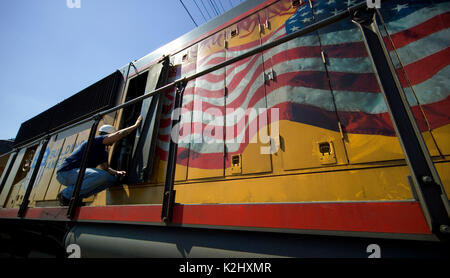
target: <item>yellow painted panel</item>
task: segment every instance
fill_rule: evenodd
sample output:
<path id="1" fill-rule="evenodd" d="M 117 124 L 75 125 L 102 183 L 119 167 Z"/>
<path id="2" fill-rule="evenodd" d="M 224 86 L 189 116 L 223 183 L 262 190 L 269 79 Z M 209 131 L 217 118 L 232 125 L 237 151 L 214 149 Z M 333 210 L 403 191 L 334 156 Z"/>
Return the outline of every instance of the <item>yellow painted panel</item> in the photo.
<path id="1" fill-rule="evenodd" d="M 2 177 L 3 173 L 3 172 L 7 166 L 9 159 L 11 155 L 2 155 L 4 156 L 0 156 L 0 177 Z M 1 182 L 1 178 L 0 180 Z"/>
<path id="2" fill-rule="evenodd" d="M 382 161 L 397 159 L 404 159 L 403 152 L 397 137 L 378 135 L 352 134 L 345 134 L 346 139 L 345 142 L 350 163 L 358 163 Z"/>
<path id="3" fill-rule="evenodd" d="M 149 183 L 155 184 L 156 183 L 163 183 L 165 179 L 165 171 L 167 163 L 167 162 L 163 160 L 157 155 L 156 157 L 155 155 L 155 159 L 153 167 L 153 171 L 150 178 Z"/>
<path id="4" fill-rule="evenodd" d="M 10 173 L 5 183 L 0 195 L 0 207 L 3 207 L 5 205 L 8 198 L 10 194 L 11 189 L 12 189 L 14 184 L 21 180 L 25 177 L 22 170 L 24 164 L 27 159 L 27 153 L 28 153 L 26 148 L 24 148 L 19 151 Z"/>
<path id="5" fill-rule="evenodd" d="M 270 202 L 301 202 L 330 201 L 358 201 L 393 200 L 405 200 L 413 198 L 410 189 L 406 176 L 410 173 L 406 166 L 397 166 L 396 167 L 372 168 L 354 170 L 288 175 L 259 178 L 225 180 L 175 185 L 176 195 L 176 202 L 187 204 L 222 203 L 247 203 Z"/>
<path id="6" fill-rule="evenodd" d="M 45 195 L 49 186 L 50 181 L 51 181 L 54 174 L 57 174 L 55 169 L 62 149 L 65 139 L 66 138 L 59 139 L 58 140 L 56 136 L 52 137 L 48 147 L 49 151 L 49 155 L 46 162 L 44 171 L 42 176 L 37 185 L 33 190 L 31 195 L 33 200 L 40 200 L 38 201 L 44 200 Z"/>
<path id="7" fill-rule="evenodd" d="M 106 200 L 107 190 L 105 190 L 103 191 L 98 193 L 94 196 L 87 199 L 83 199 L 84 202 L 88 202 L 86 201 L 93 202 L 88 205 L 91 206 L 105 206 L 106 204 Z"/>
<path id="8" fill-rule="evenodd" d="M 448 198 L 450 199 L 450 162 L 446 162 L 444 163 L 435 163 L 435 166 L 437 171 L 439 175 L 445 191 Z"/>
<path id="9" fill-rule="evenodd" d="M 20 206 L 21 202 L 19 193 L 23 185 L 24 181 L 24 179 L 13 185 L 9 195 L 5 203 L 5 207 L 8 208 L 16 208 Z"/>
<path id="10" fill-rule="evenodd" d="M 253 14 L 232 25 L 226 29 L 226 35 L 228 49 L 257 41 L 258 43 L 260 39 L 259 22 L 259 18 L 258 14 Z M 247 51 L 252 48 L 245 47 Z M 227 55 L 227 59 L 232 57 Z M 253 47 L 259 46 L 259 42 L 258 44 Z M 238 55 L 233 55 L 233 57 L 236 56 Z"/>
<path id="11" fill-rule="evenodd" d="M 275 31 L 280 27 L 285 24 L 285 23 L 292 15 L 296 10 L 296 8 L 292 7 L 292 0 L 280 0 L 261 11 L 259 13 L 261 24 L 265 25 L 263 31 L 262 29 L 262 34 L 263 38 L 269 35 Z M 267 27 L 266 22 L 269 21 L 269 25 Z"/>
<path id="12" fill-rule="evenodd" d="M 233 166 L 232 157 L 237 154 L 228 154 L 226 159 L 229 161 L 228 166 L 225 170 L 225 176 L 245 174 L 262 173 L 272 172 L 272 166 L 271 153 L 264 153 L 270 150 L 270 144 L 263 144 L 260 139 L 256 139 L 259 135 L 255 135 L 249 142 L 257 142 L 255 143 L 248 143 L 244 150 L 240 155 L 240 162 L 239 169 L 235 170 Z"/>
<path id="13" fill-rule="evenodd" d="M 114 205 L 137 204 L 161 204 L 163 199 L 164 186 L 129 186 L 125 185 L 120 187 L 113 187 L 109 189 L 106 195 L 107 205 Z"/>
<path id="14" fill-rule="evenodd" d="M 185 181 L 187 178 L 187 167 L 183 165 L 179 164 L 176 164 L 175 173 L 174 181 Z M 163 182 L 165 182 L 165 167 L 163 170 Z M 165 162 L 164 164 L 166 164 Z"/>
<path id="15" fill-rule="evenodd" d="M 72 152 L 74 148 L 76 139 L 78 135 L 79 134 L 73 134 L 66 138 L 65 139 L 65 140 L 59 157 L 56 164 L 56 168 L 60 166 L 65 158 L 67 158 Z M 48 189 L 45 195 L 44 201 L 45 200 L 56 200 L 57 195 L 60 191 L 60 184 L 56 179 L 56 169 L 55 171 L 55 175 L 53 175 L 50 181 Z"/>
<path id="16" fill-rule="evenodd" d="M 405 158 L 398 137 L 378 135 L 352 134 L 345 134 L 346 138 L 345 142 L 350 163 L 361 163 L 392 160 L 403 159 Z M 430 153 L 433 156 L 438 156 L 439 153 L 433 140 L 430 133 L 427 131 L 422 133 L 422 135 Z"/>
<path id="17" fill-rule="evenodd" d="M 432 129 L 432 133 L 435 139 L 439 149 L 443 155 L 450 155 L 450 124 L 449 124 L 433 130 Z"/>
<path id="18" fill-rule="evenodd" d="M 223 178 L 224 170 L 225 169 L 203 169 L 199 168 L 189 167 L 188 174 L 188 179 L 197 179 L 216 178 Z"/>
<path id="19" fill-rule="evenodd" d="M 347 163 L 346 158 L 345 151 L 343 147 L 340 133 L 333 131 L 305 124 L 284 120 L 279 121 L 279 125 L 281 140 L 280 144 L 283 169 L 287 170 L 312 168 Z M 323 155 L 320 150 L 319 147 L 321 143 L 329 143 L 332 152 Z"/>
<path id="20" fill-rule="evenodd" d="M 7 161 L 5 165 L 4 164 L 5 169 L 0 176 L 0 182 L 1 182 L 6 178 L 8 179 L 6 176 L 5 178 L 6 173 L 6 168 L 7 170 L 12 162 L 13 166 L 14 166 L 15 161 L 12 161 L 14 154 L 10 154 L 12 155 L 4 156 L 2 158 L 6 157 L 7 159 Z M 0 203 L 3 196 L 4 195 L 0 195 Z M 7 183 L 7 181 L 5 181 L 4 188 L 6 187 Z M 12 173 L 13 169 L 12 167 L 9 175 Z M 4 192 L 5 191 L 1 191 L 0 193 Z M 0 207 L 1 209 L 1 204 Z"/>
<path id="21" fill-rule="evenodd" d="M 429 152 L 431 156 L 438 156 L 440 155 L 439 151 L 432 134 L 430 131 L 426 131 L 421 133 Z"/>
<path id="22" fill-rule="evenodd" d="M 43 170 L 43 167 L 39 167 L 43 164 L 41 163 L 40 165 L 36 165 L 37 160 L 42 148 L 42 143 L 41 143 L 34 152 L 30 169 L 28 171 L 21 187 L 18 194 L 20 196 L 21 200 L 25 194 L 30 182 L 32 174 L 36 167 L 38 167 L 38 172 L 35 181 L 39 179 L 42 174 Z M 31 186 L 33 187 L 35 183 Z"/>

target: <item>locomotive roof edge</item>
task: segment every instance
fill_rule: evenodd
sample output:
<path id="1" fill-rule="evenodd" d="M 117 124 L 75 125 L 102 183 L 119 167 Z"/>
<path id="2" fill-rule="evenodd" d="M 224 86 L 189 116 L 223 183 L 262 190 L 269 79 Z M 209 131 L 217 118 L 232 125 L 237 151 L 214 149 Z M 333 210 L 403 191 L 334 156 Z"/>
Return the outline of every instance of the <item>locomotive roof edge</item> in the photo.
<path id="1" fill-rule="evenodd" d="M 153 64 L 157 62 L 164 56 L 168 56 L 173 55 L 182 51 L 200 41 L 224 29 L 239 20 L 248 16 L 269 5 L 279 1 L 280 0 L 247 0 L 243 2 L 222 14 L 216 17 L 183 35 L 151 52 L 138 60 L 132 61 L 135 67 L 140 71 L 144 70 Z M 129 63 L 119 69 L 124 76 L 126 75 Z M 130 72 L 130 76 L 133 76 L 133 72 Z"/>

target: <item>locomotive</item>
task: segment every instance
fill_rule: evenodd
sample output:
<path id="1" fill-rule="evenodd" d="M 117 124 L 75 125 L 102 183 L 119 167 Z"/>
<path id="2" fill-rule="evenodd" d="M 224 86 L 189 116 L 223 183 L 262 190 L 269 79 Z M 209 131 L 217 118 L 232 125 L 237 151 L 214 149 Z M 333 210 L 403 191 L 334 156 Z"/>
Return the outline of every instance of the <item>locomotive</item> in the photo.
<path id="1" fill-rule="evenodd" d="M 14 150 L 0 157 L 0 233 L 14 242 L 10 247 L 24 256 L 37 252 L 66 257 L 70 246 L 77 246 L 81 257 L 368 257 L 448 257 L 450 170 L 450 103 L 448 85 L 450 3 L 446 1 L 398 0 L 381 1 L 380 8 L 369 7 L 368 1 L 298 0 L 248 0 L 142 58 L 129 63 L 98 82 L 22 124 L 15 140 Z M 84 141 L 91 142 L 101 124 L 108 124 L 120 129 L 134 123 L 140 115 L 144 119 L 140 128 L 113 146 L 108 155 L 112 168 L 127 171 L 127 176 L 108 189 L 82 201 L 86 204 L 80 207 L 76 189 L 69 207 L 60 207 L 56 195 L 65 188 L 56 179 L 56 168 Z"/>

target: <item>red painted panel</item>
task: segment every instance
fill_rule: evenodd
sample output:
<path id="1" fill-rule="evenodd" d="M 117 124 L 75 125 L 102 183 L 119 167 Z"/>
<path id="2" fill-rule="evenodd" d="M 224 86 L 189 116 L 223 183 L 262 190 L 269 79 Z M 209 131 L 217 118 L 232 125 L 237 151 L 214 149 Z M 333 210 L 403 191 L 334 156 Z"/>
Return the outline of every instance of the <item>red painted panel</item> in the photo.
<path id="1" fill-rule="evenodd" d="M 83 207 L 78 209 L 77 213 L 76 218 L 80 220 L 112 221 L 135 222 L 161 222 L 161 211 L 162 207 L 159 205 L 152 205 L 142 206 L 117 206 L 95 207 Z"/>
<path id="2" fill-rule="evenodd" d="M 366 232 L 393 233 L 430 234 L 430 231 L 422 214 L 420 206 L 414 202 L 392 202 L 378 203 L 318 203 L 296 204 L 218 205 L 180 205 L 175 207 L 173 222 L 183 224 L 217 225 L 251 227 L 261 227 L 291 229 L 324 230 Z"/>
<path id="3" fill-rule="evenodd" d="M 16 218 L 18 213 L 18 209 L 11 209 L 1 208 L 0 211 L 0 218 Z"/>
<path id="4" fill-rule="evenodd" d="M 177 224 L 192 225 L 275 228 L 284 229 L 319 230 L 412 234 L 431 234 L 418 203 L 414 202 L 365 202 L 363 203 L 319 203 L 297 204 L 242 204 L 210 205 L 175 205 L 173 213 L 173 223 Z M 77 210 L 76 220 L 128 222 L 160 223 L 161 205 L 138 205 L 132 206 L 82 207 Z M 67 208 L 29 208 L 24 218 L 47 220 L 66 220 Z M 0 218 L 16 218 L 18 209 L 0 209 Z"/>

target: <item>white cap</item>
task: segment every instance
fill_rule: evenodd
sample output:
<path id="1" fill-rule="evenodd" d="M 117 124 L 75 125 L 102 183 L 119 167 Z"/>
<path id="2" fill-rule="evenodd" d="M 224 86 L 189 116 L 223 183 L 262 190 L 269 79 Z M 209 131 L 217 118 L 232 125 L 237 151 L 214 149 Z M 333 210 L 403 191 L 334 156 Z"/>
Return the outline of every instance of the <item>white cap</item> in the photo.
<path id="1" fill-rule="evenodd" d="M 109 134 L 116 132 L 115 126 L 114 128 L 112 125 L 104 125 L 100 127 L 99 132 L 101 132 Z"/>

